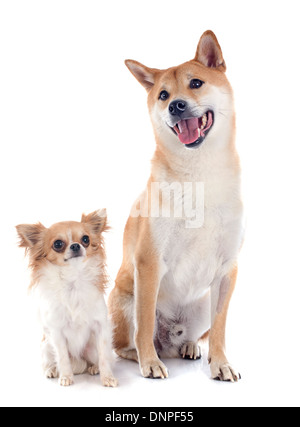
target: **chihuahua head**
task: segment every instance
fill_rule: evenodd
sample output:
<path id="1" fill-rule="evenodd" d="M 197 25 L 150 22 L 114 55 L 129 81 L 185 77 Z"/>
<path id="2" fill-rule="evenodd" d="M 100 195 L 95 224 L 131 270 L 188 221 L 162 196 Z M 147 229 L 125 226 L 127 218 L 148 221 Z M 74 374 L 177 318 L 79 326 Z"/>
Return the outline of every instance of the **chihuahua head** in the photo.
<path id="1" fill-rule="evenodd" d="M 31 225 L 25 224 L 16 227 L 20 239 L 19 246 L 25 249 L 30 258 L 30 266 L 35 270 L 39 268 L 47 262 L 59 266 L 63 267 L 75 262 L 83 262 L 94 256 L 101 256 L 103 260 L 105 256 L 103 242 L 102 233 L 108 229 L 107 222 L 106 210 L 102 209 L 94 212 L 88 215 L 83 214 L 80 222 L 61 222 L 53 225 L 49 228 L 44 227 L 41 223 Z"/>
<path id="2" fill-rule="evenodd" d="M 156 69 L 147 67 L 137 61 L 129 60 L 125 62 L 130 71 L 148 92 L 148 105 L 153 126 L 158 143 L 179 154 L 188 153 L 196 153 L 192 150 L 198 149 L 204 145 L 209 147 L 211 141 L 227 141 L 230 136 L 234 122 L 233 93 L 225 74 L 226 66 L 220 46 L 213 32 L 207 31 L 202 36 L 198 45 L 195 58 L 181 65 L 164 70 Z"/>

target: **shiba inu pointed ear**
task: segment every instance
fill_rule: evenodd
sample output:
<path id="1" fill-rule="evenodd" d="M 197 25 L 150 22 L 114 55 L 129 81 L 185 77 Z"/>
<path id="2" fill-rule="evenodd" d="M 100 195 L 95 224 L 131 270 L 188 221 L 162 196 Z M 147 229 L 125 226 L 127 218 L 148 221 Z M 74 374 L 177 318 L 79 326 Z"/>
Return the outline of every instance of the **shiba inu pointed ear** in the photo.
<path id="1" fill-rule="evenodd" d="M 159 72 L 159 70 L 155 69 L 149 68 L 138 62 L 133 60 L 126 60 L 125 63 L 128 68 L 130 71 L 134 76 L 145 88 L 148 91 L 152 88 L 155 82 L 155 77 Z"/>
<path id="2" fill-rule="evenodd" d="M 212 31 L 206 31 L 202 36 L 199 42 L 196 53 L 195 60 L 210 68 L 217 68 L 225 72 L 226 70 L 226 65 L 223 56 L 221 48 L 215 35 Z"/>

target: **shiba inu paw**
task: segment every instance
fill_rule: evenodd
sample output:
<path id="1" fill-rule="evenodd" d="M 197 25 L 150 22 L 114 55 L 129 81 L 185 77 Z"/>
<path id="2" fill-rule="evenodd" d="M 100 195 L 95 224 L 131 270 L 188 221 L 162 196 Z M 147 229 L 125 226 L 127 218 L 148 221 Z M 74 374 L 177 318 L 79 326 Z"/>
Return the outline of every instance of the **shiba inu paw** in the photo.
<path id="1" fill-rule="evenodd" d="M 215 362 L 211 362 L 211 369 L 212 379 L 220 381 L 234 382 L 238 382 L 241 378 L 240 374 L 234 370 L 230 364 L 226 362 L 225 363 Z"/>
<path id="2" fill-rule="evenodd" d="M 117 379 L 112 376 L 104 376 L 106 377 L 101 377 L 101 381 L 104 387 L 110 387 L 114 388 L 118 386 L 118 382 Z"/>
<path id="3" fill-rule="evenodd" d="M 59 382 L 61 386 L 66 387 L 70 386 L 74 384 L 73 376 L 62 376 L 61 378 L 60 376 Z"/>
<path id="4" fill-rule="evenodd" d="M 52 367 L 52 368 L 47 369 L 45 372 L 46 377 L 50 379 L 57 378 L 58 378 L 58 372 L 56 367 Z"/>
<path id="5" fill-rule="evenodd" d="M 193 342 L 188 342 L 181 347 L 180 353 L 183 359 L 192 360 L 197 360 L 201 359 L 201 352 L 200 348 L 198 344 Z"/>
<path id="6" fill-rule="evenodd" d="M 96 365 L 92 365 L 94 366 L 90 366 L 88 369 L 88 373 L 92 376 L 95 376 L 99 374 L 99 369 Z"/>
<path id="7" fill-rule="evenodd" d="M 168 378 L 168 371 L 165 365 L 158 359 L 157 360 L 151 361 L 147 363 L 144 363 L 141 367 L 141 372 L 142 374 L 145 378 L 162 379 Z"/>

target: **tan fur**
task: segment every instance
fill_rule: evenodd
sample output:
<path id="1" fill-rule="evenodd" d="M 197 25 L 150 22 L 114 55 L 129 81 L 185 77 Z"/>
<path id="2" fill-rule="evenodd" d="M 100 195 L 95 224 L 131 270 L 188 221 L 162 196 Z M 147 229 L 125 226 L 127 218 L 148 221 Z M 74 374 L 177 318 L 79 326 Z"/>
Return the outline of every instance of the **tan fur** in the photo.
<path id="1" fill-rule="evenodd" d="M 139 360 L 141 361 L 141 368 L 142 372 L 145 377 L 152 375 L 163 378 L 167 376 L 167 372 L 165 368 L 160 362 L 157 356 L 153 341 L 153 337 L 155 325 L 156 311 L 156 304 L 158 292 L 159 280 L 159 271 L 158 255 L 156 252 L 151 237 L 148 221 L 144 219 L 141 224 L 140 234 L 137 243 L 135 258 L 136 260 L 136 292 L 135 296 L 136 302 L 136 317 L 137 327 L 135 337 Z"/>
<path id="2" fill-rule="evenodd" d="M 124 235 L 124 253 L 123 262 L 116 279 L 116 285 L 110 295 L 108 302 L 108 306 L 112 319 L 114 327 L 114 345 L 117 352 L 122 349 L 128 348 L 130 344 L 129 332 L 130 333 L 129 323 L 126 315 L 123 311 L 123 306 L 125 306 L 125 301 L 129 298 L 133 297 L 134 293 L 134 268 L 132 262 L 132 258 L 138 235 L 141 219 L 139 218 L 134 218 L 130 217 L 126 225 Z"/>
<path id="3" fill-rule="evenodd" d="M 213 378 L 228 381 L 237 381 L 240 376 L 229 364 L 225 354 L 226 350 L 225 341 L 225 335 L 227 315 L 230 302 L 236 283 L 238 271 L 238 267 L 236 265 L 232 271 L 229 278 L 229 284 L 228 289 L 218 308 L 209 336 L 209 362 L 211 365 L 212 374 Z"/>
<path id="4" fill-rule="evenodd" d="M 49 228 L 44 227 L 41 223 L 29 225 L 30 224 L 23 224 L 16 226 L 17 231 L 19 238 L 19 246 L 24 249 L 29 256 L 29 265 L 32 270 L 32 277 L 30 289 L 34 287 L 38 281 L 40 272 L 45 262 L 49 261 L 54 264 L 64 266 L 64 261 L 63 254 L 54 252 L 51 248 L 55 240 L 62 239 L 67 245 L 68 239 L 67 230 L 72 230 L 73 240 L 79 242 L 83 235 L 86 234 L 90 236 L 90 244 L 87 250 L 87 257 L 93 256 L 97 254 L 100 255 L 103 262 L 103 272 L 97 285 L 99 290 L 103 292 L 108 281 L 108 277 L 106 271 L 106 255 L 104 247 L 104 242 L 102 233 L 109 229 L 106 217 L 103 217 L 100 221 L 96 211 L 86 216 L 83 213 L 81 222 L 68 221 L 57 223 Z"/>
<path id="5" fill-rule="evenodd" d="M 114 325 L 114 342 L 117 353 L 123 357 L 139 361 L 142 374 L 146 377 L 166 378 L 168 374 L 167 369 L 158 357 L 153 342 L 157 301 L 168 301 L 170 296 L 160 288 L 160 282 L 165 272 L 161 270 L 163 254 L 159 253 L 154 236 L 155 222 L 148 218 L 129 218 L 124 233 L 124 253 L 123 262 L 116 280 L 116 285 L 109 298 L 109 307 Z M 176 145 L 173 151 L 164 139 L 160 128 L 157 124 L 154 112 L 162 115 L 166 109 L 166 103 L 157 101 L 162 90 L 168 91 L 171 99 L 181 98 L 190 100 L 195 103 L 199 102 L 199 92 L 190 90 L 189 80 L 197 78 L 206 82 L 201 91 L 201 97 L 205 99 L 212 87 L 217 88 L 226 96 L 233 98 L 232 89 L 225 75 L 226 65 L 218 42 L 214 34 L 208 30 L 200 39 L 195 58 L 179 66 L 164 70 L 160 70 L 147 67 L 137 61 L 127 60 L 126 65 L 132 73 L 148 92 L 148 105 L 153 125 L 157 146 L 152 162 L 152 170 L 148 185 L 148 192 L 152 182 L 183 183 L 202 179 L 201 168 L 197 178 L 193 175 L 199 166 L 193 159 L 187 161 L 185 157 L 178 155 L 179 149 Z M 218 307 L 212 307 L 219 310 L 212 320 L 211 330 L 207 328 L 202 333 L 202 341 L 209 336 L 210 344 L 210 354 L 213 377 L 236 382 L 238 376 L 228 364 L 225 354 L 225 329 L 227 312 L 237 275 L 237 268 L 233 267 L 231 273 L 229 290 L 221 283 Z M 231 171 L 232 175 L 238 182 L 240 173 L 239 159 L 235 146 L 235 116 L 234 112 L 228 121 L 230 133 L 223 159 L 224 167 Z M 140 202 L 144 206 L 148 203 L 150 213 L 151 199 L 144 195 Z M 242 209 L 242 204 L 238 199 L 234 208 L 239 213 Z M 185 347 L 190 346 L 197 355 L 196 344 L 189 343 Z"/>

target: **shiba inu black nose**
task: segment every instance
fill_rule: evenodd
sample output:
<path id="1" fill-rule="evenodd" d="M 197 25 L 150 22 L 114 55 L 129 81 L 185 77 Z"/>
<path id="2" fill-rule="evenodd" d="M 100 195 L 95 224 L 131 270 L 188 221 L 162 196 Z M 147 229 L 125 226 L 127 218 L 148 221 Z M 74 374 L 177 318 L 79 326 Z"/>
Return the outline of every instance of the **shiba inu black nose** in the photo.
<path id="1" fill-rule="evenodd" d="M 71 251 L 75 252 L 75 253 L 80 251 L 80 245 L 76 243 L 74 245 L 73 243 L 70 247 Z"/>
<path id="2" fill-rule="evenodd" d="M 181 100 L 175 100 L 169 104 L 169 111 L 171 115 L 176 116 L 180 116 L 186 109 L 186 105 L 185 101 Z"/>

